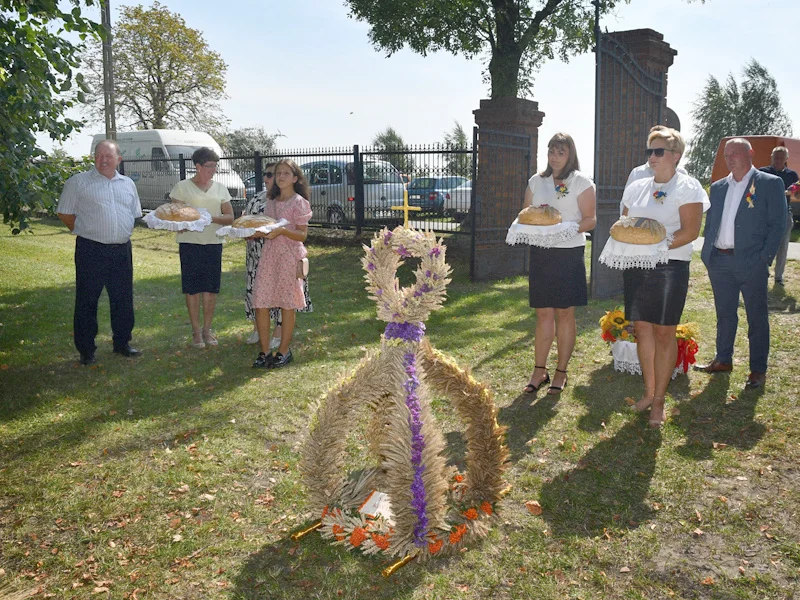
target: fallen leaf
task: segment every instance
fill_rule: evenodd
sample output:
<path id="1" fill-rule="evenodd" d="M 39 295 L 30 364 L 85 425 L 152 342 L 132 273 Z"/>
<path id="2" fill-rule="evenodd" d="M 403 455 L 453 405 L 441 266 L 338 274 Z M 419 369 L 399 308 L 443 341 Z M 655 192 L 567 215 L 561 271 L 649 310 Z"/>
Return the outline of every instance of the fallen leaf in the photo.
<path id="1" fill-rule="evenodd" d="M 525 503 L 525 505 L 528 510 L 532 515 L 537 516 L 542 514 L 543 510 L 539 502 L 534 500 Z"/>
<path id="2" fill-rule="evenodd" d="M 625 397 L 625 399 L 624 400 L 627 405 L 630 406 L 634 405 L 636 402 L 633 397 Z"/>
<path id="3" fill-rule="evenodd" d="M 100 586 L 93 588 L 92 592 L 93 594 L 106 593 L 110 591 L 108 587 L 103 586 Z"/>
<path id="4" fill-rule="evenodd" d="M 712 442 L 712 445 L 714 449 L 722 449 L 727 447 L 727 444 L 724 443 Z"/>
<path id="5" fill-rule="evenodd" d="M 739 572 L 743 575 L 745 574 L 745 570 L 744 566 L 739 565 L 741 566 L 738 567 Z"/>
<path id="6" fill-rule="evenodd" d="M 714 579 L 710 576 L 707 577 L 700 581 L 701 585 L 712 586 L 715 584 Z"/>
<path id="7" fill-rule="evenodd" d="M 671 416 L 677 416 L 681 414 L 679 408 L 677 407 L 673 407 L 670 412 Z"/>
<path id="8" fill-rule="evenodd" d="M 700 510 L 696 510 L 695 513 L 696 513 L 696 517 L 698 521 L 698 522 L 702 522 L 702 517 L 700 512 L 698 511 Z"/>
<path id="9" fill-rule="evenodd" d="M 205 493 L 206 494 L 202 494 L 199 498 L 202 500 L 213 501 L 215 500 L 215 496 L 211 494 Z"/>
<path id="10" fill-rule="evenodd" d="M 718 500 L 721 502 L 726 503 L 728 502 L 728 499 L 724 496 L 718 496 Z"/>
<path id="11" fill-rule="evenodd" d="M 175 542 L 179 542 L 183 540 L 183 539 L 182 535 L 178 534 L 176 534 L 172 537 L 172 541 Z"/>
<path id="12" fill-rule="evenodd" d="M 621 568 L 620 569 L 620 573 L 627 573 L 631 572 L 631 569 L 629 567 L 625 566 Z"/>
<path id="13" fill-rule="evenodd" d="M 692 532 L 695 537 L 699 537 L 703 535 L 705 533 L 699 528 L 697 528 Z"/>

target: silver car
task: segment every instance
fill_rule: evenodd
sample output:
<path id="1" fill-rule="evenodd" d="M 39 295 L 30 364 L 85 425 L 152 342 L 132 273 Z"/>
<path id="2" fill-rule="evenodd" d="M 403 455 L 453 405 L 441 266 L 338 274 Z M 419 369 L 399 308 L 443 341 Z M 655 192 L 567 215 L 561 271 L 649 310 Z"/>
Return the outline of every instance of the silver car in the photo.
<path id="1" fill-rule="evenodd" d="M 339 224 L 355 221 L 355 182 L 356 178 L 354 162 L 335 158 L 314 161 L 300 165 L 311 187 L 312 207 L 315 214 L 320 215 L 324 214 L 329 222 Z M 391 211 L 390 206 L 403 205 L 405 187 L 399 172 L 390 162 L 377 160 L 363 160 L 365 220 L 389 219 L 400 214 Z"/>

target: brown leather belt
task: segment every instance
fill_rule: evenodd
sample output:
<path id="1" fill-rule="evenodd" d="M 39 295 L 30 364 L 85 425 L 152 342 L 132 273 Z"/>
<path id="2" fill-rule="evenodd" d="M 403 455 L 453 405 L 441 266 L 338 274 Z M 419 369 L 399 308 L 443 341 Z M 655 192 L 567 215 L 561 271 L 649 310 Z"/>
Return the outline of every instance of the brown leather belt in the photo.
<path id="1" fill-rule="evenodd" d="M 716 248 L 717 247 L 713 248 L 718 252 L 723 254 L 730 255 L 734 255 L 734 249 L 726 249 Z"/>

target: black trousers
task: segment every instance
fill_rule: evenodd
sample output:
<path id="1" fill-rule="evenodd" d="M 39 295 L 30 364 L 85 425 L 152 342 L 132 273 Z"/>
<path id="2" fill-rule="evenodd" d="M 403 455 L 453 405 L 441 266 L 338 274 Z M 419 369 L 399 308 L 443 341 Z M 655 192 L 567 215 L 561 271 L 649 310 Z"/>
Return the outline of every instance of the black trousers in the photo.
<path id="1" fill-rule="evenodd" d="M 107 290 L 110 306 L 110 316 L 114 347 L 119 348 L 124 347 L 131 339 L 131 334 L 134 326 L 132 249 L 131 242 L 120 244 L 104 244 L 77 236 L 75 250 L 76 284 L 76 293 L 74 317 L 74 342 L 77 349 L 81 354 L 92 354 L 96 350 L 95 339 L 98 331 L 97 314 L 98 302 L 104 286 Z"/>

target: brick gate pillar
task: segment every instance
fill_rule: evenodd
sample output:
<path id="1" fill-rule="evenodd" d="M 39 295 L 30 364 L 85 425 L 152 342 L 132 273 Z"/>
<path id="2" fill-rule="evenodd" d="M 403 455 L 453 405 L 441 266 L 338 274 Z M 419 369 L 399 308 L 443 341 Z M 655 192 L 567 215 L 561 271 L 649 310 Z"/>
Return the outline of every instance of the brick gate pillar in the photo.
<path id="1" fill-rule="evenodd" d="M 538 129 L 545 114 L 538 110 L 538 102 L 515 98 L 481 100 L 479 109 L 473 111 L 478 129 L 478 171 L 476 183 L 476 206 L 472 207 L 473 240 L 472 245 L 471 277 L 474 282 L 496 279 L 527 273 L 528 248 L 508 246 L 505 241 L 508 227 L 521 210 L 528 178 L 536 171 L 537 159 Z"/>
<path id="2" fill-rule="evenodd" d="M 622 293 L 622 271 L 610 269 L 598 263 L 598 258 L 607 240 L 610 227 L 619 218 L 619 206 L 630 169 L 645 162 L 644 150 L 650 128 L 657 124 L 666 124 L 668 112 L 666 108 L 667 72 L 677 53 L 664 41 L 661 34 L 650 28 L 604 34 L 599 55 L 600 68 L 598 98 L 596 107 L 595 180 L 597 187 L 597 225 L 592 235 L 592 262 L 590 288 L 592 297 L 603 298 Z"/>

